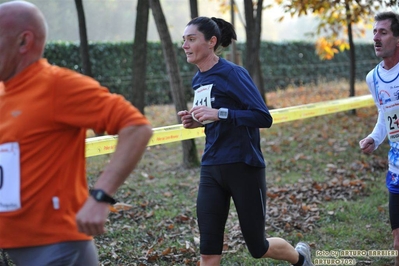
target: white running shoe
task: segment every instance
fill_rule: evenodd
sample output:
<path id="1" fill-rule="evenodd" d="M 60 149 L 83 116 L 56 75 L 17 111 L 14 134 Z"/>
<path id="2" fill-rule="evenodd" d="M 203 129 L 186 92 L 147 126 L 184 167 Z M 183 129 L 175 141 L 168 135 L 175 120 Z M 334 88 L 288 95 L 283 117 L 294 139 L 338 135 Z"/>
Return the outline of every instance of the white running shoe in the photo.
<path id="1" fill-rule="evenodd" d="M 314 266 L 311 259 L 311 253 L 309 245 L 303 242 L 299 242 L 294 249 L 298 251 L 298 253 L 299 253 L 304 256 L 304 261 L 303 266 Z"/>

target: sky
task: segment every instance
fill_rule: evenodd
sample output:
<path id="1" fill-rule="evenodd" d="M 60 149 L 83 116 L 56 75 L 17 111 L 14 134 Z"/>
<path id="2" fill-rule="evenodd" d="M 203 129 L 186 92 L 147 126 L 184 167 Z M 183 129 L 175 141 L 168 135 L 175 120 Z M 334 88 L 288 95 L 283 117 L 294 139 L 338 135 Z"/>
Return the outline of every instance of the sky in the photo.
<path id="1" fill-rule="evenodd" d="M 125 41 L 132 41 L 134 37 L 134 32 L 137 0 L 83 0 L 85 12 L 88 37 L 91 42 L 100 41 L 110 42 Z M 277 20 L 284 15 L 282 9 L 278 8 L 268 9 L 263 11 L 262 30 L 261 40 L 277 42 L 294 41 L 315 41 L 305 34 L 316 30 L 317 23 L 317 18 L 313 16 L 299 17 L 292 18 L 287 15 L 281 23 Z M 79 41 L 79 34 L 75 3 L 75 0 L 26 0 L 38 6 L 42 11 L 48 21 L 49 27 L 49 35 L 48 39 L 51 41 L 70 41 L 74 42 Z M 170 33 L 174 42 L 181 42 L 183 31 L 190 18 L 189 0 L 160 0 L 168 25 Z M 220 6 L 220 0 L 198 0 L 199 16 L 218 17 L 231 22 L 231 16 L 230 11 L 222 12 Z M 244 19 L 244 7 L 243 0 L 235 0 L 238 7 L 239 14 L 235 14 L 234 23 L 238 38 L 237 42 L 245 42 L 246 35 L 244 26 L 240 17 Z M 150 17 L 148 37 L 148 41 L 159 41 L 159 37 L 151 12 Z M 371 28 L 366 36 L 362 41 L 371 41 Z M 0 0 L 0 3 L 8 1 L 6 0 Z"/>

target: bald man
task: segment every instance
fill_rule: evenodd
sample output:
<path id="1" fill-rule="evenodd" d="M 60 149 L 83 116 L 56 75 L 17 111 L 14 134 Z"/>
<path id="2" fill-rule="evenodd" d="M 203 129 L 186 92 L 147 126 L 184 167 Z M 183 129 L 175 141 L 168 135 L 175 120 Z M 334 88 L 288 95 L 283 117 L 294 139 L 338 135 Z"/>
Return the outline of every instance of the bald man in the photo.
<path id="1" fill-rule="evenodd" d="M 133 106 L 120 95 L 112 94 L 93 79 L 67 69 L 51 65 L 42 57 L 46 40 L 47 26 L 44 16 L 38 8 L 30 3 L 22 1 L 13 1 L 0 4 L 0 246 L 18 266 L 69 265 L 95 266 L 99 264 L 97 251 L 93 241 L 93 236 L 103 234 L 110 204 L 115 204 L 113 195 L 138 163 L 152 134 L 152 129 L 147 119 Z M 85 170 L 85 135 L 88 128 L 114 135 L 118 133 L 118 143 L 113 156 L 89 191 Z"/>
<path id="2" fill-rule="evenodd" d="M 0 50 L 2 51 L 0 55 L 0 80 L 5 81 L 24 69 L 32 63 L 40 59 L 44 49 L 46 39 L 47 25 L 41 12 L 34 6 L 26 2 L 9 2 L 2 5 L 0 20 L 0 36 L 2 36 L 0 43 Z"/>

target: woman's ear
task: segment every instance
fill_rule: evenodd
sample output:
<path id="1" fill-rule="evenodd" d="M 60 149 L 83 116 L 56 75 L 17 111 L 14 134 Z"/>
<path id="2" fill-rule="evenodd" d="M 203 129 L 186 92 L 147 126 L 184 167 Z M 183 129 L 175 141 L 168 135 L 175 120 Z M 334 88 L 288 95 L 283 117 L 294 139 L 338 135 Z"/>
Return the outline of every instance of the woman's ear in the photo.
<path id="1" fill-rule="evenodd" d="M 217 42 L 217 40 L 216 36 L 212 36 L 208 42 L 209 42 L 210 46 L 210 48 L 212 48 L 213 49 Z"/>

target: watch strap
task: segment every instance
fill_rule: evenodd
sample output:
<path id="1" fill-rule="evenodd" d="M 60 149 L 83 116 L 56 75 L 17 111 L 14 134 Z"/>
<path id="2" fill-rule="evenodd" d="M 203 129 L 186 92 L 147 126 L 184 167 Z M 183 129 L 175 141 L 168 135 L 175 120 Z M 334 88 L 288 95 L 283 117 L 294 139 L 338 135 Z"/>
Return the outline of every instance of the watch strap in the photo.
<path id="1" fill-rule="evenodd" d="M 103 202 L 108 203 L 112 205 L 118 202 L 112 197 L 104 192 L 103 190 L 99 189 L 92 189 L 89 191 L 91 196 L 97 201 L 99 202 Z"/>

